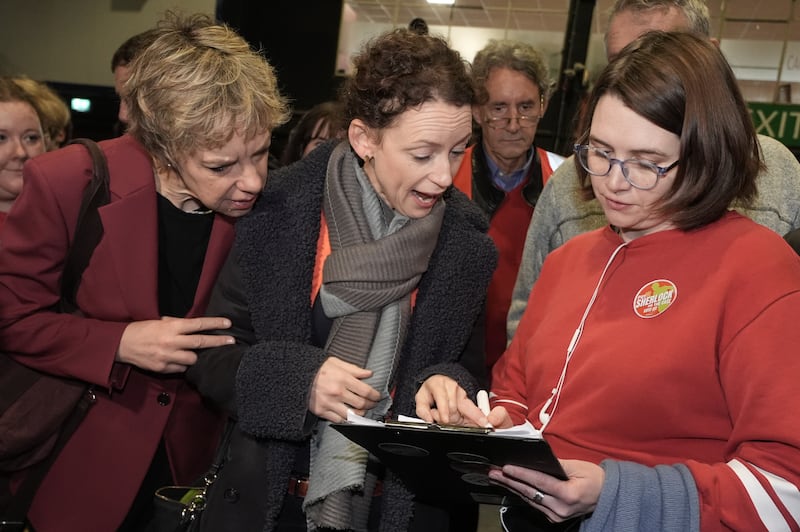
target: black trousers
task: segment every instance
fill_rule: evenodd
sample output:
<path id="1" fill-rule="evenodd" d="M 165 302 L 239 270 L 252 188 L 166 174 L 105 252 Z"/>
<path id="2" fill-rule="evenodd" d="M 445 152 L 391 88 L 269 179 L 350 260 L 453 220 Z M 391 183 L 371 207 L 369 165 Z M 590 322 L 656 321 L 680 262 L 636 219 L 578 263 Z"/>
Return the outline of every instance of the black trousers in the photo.
<path id="1" fill-rule="evenodd" d="M 142 532 L 153 519 L 155 507 L 154 502 L 154 494 L 158 488 L 174 484 L 170 469 L 165 446 L 162 440 L 157 449 L 153 459 L 135 499 L 125 519 L 117 532 Z"/>

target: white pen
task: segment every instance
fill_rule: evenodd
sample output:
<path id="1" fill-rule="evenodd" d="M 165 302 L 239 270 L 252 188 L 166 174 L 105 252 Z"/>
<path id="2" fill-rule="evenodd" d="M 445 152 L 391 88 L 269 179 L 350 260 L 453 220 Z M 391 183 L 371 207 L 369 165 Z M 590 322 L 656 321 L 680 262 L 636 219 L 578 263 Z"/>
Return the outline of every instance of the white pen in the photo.
<path id="1" fill-rule="evenodd" d="M 480 409 L 484 415 L 488 416 L 491 409 L 489 400 L 489 396 L 486 390 L 479 390 L 477 393 L 477 405 Z"/>

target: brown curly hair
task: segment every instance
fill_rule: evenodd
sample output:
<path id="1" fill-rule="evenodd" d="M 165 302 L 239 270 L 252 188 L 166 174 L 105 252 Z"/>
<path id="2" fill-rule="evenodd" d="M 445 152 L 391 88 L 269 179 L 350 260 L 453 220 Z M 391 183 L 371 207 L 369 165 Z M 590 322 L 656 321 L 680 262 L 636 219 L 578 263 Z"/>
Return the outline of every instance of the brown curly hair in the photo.
<path id="1" fill-rule="evenodd" d="M 391 125 L 396 118 L 410 108 L 435 100 L 458 106 L 471 105 L 474 98 L 467 62 L 440 37 L 420 34 L 404 28 L 386 32 L 370 40 L 353 60 L 354 74 L 346 80 L 341 89 L 340 98 L 344 106 L 345 124 L 349 124 L 353 119 L 360 119 L 369 127 L 379 131 Z"/>

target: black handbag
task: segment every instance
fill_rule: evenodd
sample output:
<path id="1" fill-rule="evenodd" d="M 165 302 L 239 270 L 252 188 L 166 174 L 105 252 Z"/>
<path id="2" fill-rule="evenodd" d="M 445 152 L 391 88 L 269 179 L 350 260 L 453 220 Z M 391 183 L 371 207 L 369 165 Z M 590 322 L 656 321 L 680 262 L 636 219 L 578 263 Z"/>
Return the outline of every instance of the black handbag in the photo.
<path id="1" fill-rule="evenodd" d="M 195 532 L 200 530 L 200 520 L 207 504 L 211 489 L 225 463 L 231 436 L 236 427 L 236 422 L 229 418 L 222 435 L 212 465 L 195 486 L 165 486 L 158 489 L 154 495 L 154 516 L 146 528 L 146 532 Z"/>
<path id="2" fill-rule="evenodd" d="M 96 397 L 90 385 L 81 381 L 47 374 L 28 367 L 0 352 L 0 475 L 3 479 L 1 509 L 0 530 L 23 529 L 28 509 L 39 485 L 59 453 L 85 416 Z M 83 194 L 74 238 L 67 255 L 61 281 L 61 297 L 55 309 L 59 312 L 81 314 L 74 301 L 81 276 L 103 234 L 98 208 L 110 202 L 108 168 L 103 152 L 93 140 L 76 138 L 71 142 L 83 144 L 91 154 L 94 174 Z M 26 471 L 25 479 L 12 497 L 8 488 L 8 475 L 19 471 Z"/>

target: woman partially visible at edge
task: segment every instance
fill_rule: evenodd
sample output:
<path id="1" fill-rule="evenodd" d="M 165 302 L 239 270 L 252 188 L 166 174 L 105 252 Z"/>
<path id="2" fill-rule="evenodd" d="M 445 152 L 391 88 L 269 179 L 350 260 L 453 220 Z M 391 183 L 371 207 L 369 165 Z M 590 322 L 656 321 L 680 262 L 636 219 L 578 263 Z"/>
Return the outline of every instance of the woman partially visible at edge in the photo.
<path id="1" fill-rule="evenodd" d="M 201 520 L 206 530 L 376 530 L 399 531 L 474 530 L 477 505 L 447 509 L 415 504 L 410 493 L 363 450 L 328 426 L 346 419 L 348 409 L 376 420 L 401 414 L 458 423 L 456 403 L 461 396 L 475 397 L 479 382 L 470 371 L 481 372 L 483 350 L 466 348 L 497 258 L 485 217 L 464 195 L 450 186 L 471 134 L 472 88 L 464 60 L 441 39 L 398 29 L 375 38 L 354 60 L 355 72 L 341 88 L 348 140 L 323 144 L 299 162 L 275 172 L 254 212 L 239 223 L 235 246 L 216 286 L 208 312 L 230 317 L 238 344 L 204 351 L 188 376 L 203 392 L 238 416 L 240 431 L 234 433 L 226 462 Z"/>
<path id="2" fill-rule="evenodd" d="M 321 144 L 331 139 L 343 139 L 346 132 L 342 122 L 341 104 L 337 101 L 325 101 L 314 106 L 303 114 L 291 131 L 286 145 L 281 155 L 280 165 L 287 165 L 301 159 Z"/>
<path id="3" fill-rule="evenodd" d="M 154 43 L 135 60 L 123 95 L 130 111 L 130 135 L 100 143 L 109 164 L 111 203 L 99 209 L 104 233 L 81 280 L 76 299 L 83 316 L 53 313 L 50 309 L 59 297 L 60 277 L 84 188 L 91 174 L 91 160 L 84 146 L 71 146 L 31 159 L 24 168 L 25 186 L 4 227 L 0 258 L 0 345 L 22 363 L 49 373 L 75 378 L 95 385 L 97 400 L 44 479 L 30 508 L 29 519 L 37 532 L 140 531 L 148 519 L 155 488 L 164 484 L 193 482 L 209 466 L 222 421 L 185 382 L 182 373 L 196 361 L 195 348 L 228 344 L 233 338 L 203 333 L 228 327 L 228 319 L 203 316 L 214 281 L 232 245 L 234 220 L 250 211 L 265 184 L 271 131 L 289 118 L 285 101 L 279 94 L 272 68 L 235 32 L 203 15 L 181 17 L 170 13 L 159 23 Z"/>
<path id="4" fill-rule="evenodd" d="M 4 224 L 7 214 L 22 190 L 23 179 L 22 168 L 27 160 L 46 151 L 45 137 L 40 117 L 32 99 L 32 95 L 16 84 L 12 78 L 0 77 L 0 229 Z"/>
<path id="5" fill-rule="evenodd" d="M 633 41 L 601 74 L 589 99 L 576 150 L 577 170 L 587 193 L 600 201 L 609 226 L 574 238 L 548 256 L 516 335 L 493 372 L 494 403 L 488 419 L 497 428 L 530 421 L 548 440 L 568 476 L 566 482 L 523 467 L 507 466 L 490 474 L 493 480 L 520 494 L 534 510 L 517 530 L 549 530 L 549 521 L 567 521 L 580 530 L 717 531 L 799 530 L 800 522 L 800 409 L 797 310 L 800 306 L 800 260 L 778 235 L 729 209 L 731 201 L 753 198 L 762 161 L 753 124 L 730 67 L 717 47 L 706 38 L 687 33 L 654 32 Z M 465 399 L 460 410 L 479 425 L 488 421 Z"/>

